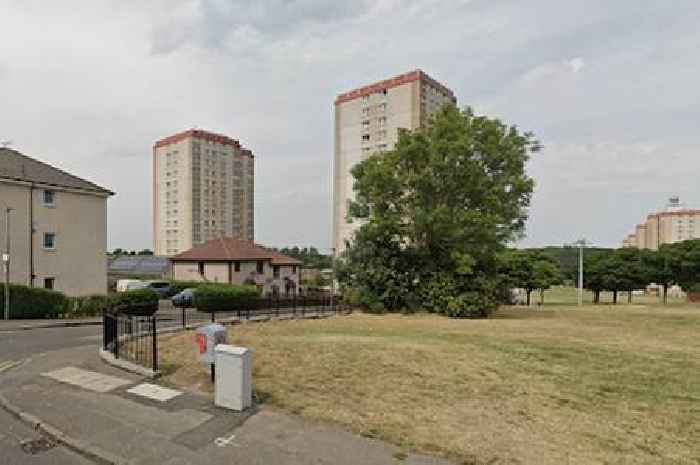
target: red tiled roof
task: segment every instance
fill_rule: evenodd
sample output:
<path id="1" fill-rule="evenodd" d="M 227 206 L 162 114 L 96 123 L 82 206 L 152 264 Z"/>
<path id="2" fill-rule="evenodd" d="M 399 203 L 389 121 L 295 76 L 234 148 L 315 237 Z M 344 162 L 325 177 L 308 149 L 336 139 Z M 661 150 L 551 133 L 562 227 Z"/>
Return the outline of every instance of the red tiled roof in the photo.
<path id="1" fill-rule="evenodd" d="M 196 246 L 189 250 L 181 253 L 170 258 L 171 261 L 230 261 L 263 260 L 270 260 L 273 265 L 301 265 L 302 262 L 273 250 L 268 249 L 252 241 L 230 238 L 220 238 L 211 240 L 203 244 Z"/>
<path id="2" fill-rule="evenodd" d="M 419 80 L 425 81 L 436 87 L 456 101 L 453 92 L 451 90 L 434 79 L 421 70 L 417 69 L 379 82 L 361 87 L 338 95 L 335 101 L 335 105 L 350 101 L 360 97 L 392 88 L 411 82 Z"/>
<path id="3" fill-rule="evenodd" d="M 198 129 L 190 129 L 164 138 L 157 141 L 154 145 L 156 148 L 179 142 L 189 137 L 197 138 L 206 140 L 224 145 L 230 145 L 239 148 L 241 147 L 239 141 L 224 135 Z"/>

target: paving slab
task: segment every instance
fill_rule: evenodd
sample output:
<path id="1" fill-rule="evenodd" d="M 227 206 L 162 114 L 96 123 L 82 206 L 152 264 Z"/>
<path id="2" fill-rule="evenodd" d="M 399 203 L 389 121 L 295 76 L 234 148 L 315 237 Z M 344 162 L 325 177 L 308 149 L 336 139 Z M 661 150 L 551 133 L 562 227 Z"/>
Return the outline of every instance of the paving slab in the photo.
<path id="1" fill-rule="evenodd" d="M 69 384 L 100 393 L 105 393 L 131 383 L 128 379 L 120 378 L 93 371 L 85 370 L 80 368 L 70 366 L 44 373 L 42 375 L 60 382 Z"/>
<path id="2" fill-rule="evenodd" d="M 183 392 L 149 383 L 143 383 L 127 390 L 128 393 L 137 395 L 161 402 L 166 402 L 182 394 Z"/>

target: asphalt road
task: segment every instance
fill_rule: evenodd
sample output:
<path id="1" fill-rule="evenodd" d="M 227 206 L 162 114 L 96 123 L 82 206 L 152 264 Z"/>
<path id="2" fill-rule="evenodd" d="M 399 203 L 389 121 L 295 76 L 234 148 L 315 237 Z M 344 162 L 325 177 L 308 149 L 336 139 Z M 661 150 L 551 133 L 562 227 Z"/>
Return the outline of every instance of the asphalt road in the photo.
<path id="1" fill-rule="evenodd" d="M 93 463 L 61 446 L 55 445 L 4 410 L 0 409 L 0 461 L 1 465 L 38 464 L 46 465 L 87 464 Z M 0 332 L 0 367 L 6 362 L 18 361 L 50 351 L 84 345 L 92 345 L 96 346 L 100 343 L 102 327 L 98 326 L 86 326 L 86 327 L 41 329 L 17 331 Z M 12 376 L 11 370 L 0 376 Z"/>

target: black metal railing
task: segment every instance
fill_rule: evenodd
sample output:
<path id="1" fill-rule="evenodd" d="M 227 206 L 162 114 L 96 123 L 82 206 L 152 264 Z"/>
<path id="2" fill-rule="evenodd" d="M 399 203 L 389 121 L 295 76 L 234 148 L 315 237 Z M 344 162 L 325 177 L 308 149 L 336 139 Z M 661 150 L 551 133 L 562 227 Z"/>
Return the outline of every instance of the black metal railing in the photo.
<path id="1" fill-rule="evenodd" d="M 211 313 L 199 312 L 195 308 L 163 309 L 158 314 L 160 318 L 164 318 L 168 314 L 177 319 L 182 327 L 207 321 L 248 320 L 265 319 L 279 317 L 289 318 L 300 317 L 320 317 L 338 313 L 346 313 L 349 309 L 338 296 L 334 297 L 327 295 L 292 295 L 290 296 L 267 296 L 245 301 L 228 310 Z"/>
<path id="2" fill-rule="evenodd" d="M 119 314 L 103 313 L 103 348 L 111 353 L 115 358 L 129 361 L 154 371 L 158 371 L 158 348 L 155 316 L 134 316 Z"/>
<path id="3" fill-rule="evenodd" d="M 154 371 L 158 371 L 158 353 L 157 324 L 166 327 L 195 325 L 207 322 L 223 322 L 241 320 L 254 320 L 274 318 L 299 318 L 322 317 L 340 313 L 349 313 L 349 308 L 339 296 L 321 295 L 272 296 L 256 298 L 241 303 L 229 310 L 210 313 L 200 312 L 193 308 L 176 308 L 169 304 L 162 306 L 155 315 L 149 317 L 107 313 L 103 314 L 103 348 L 116 358 L 126 360 Z"/>

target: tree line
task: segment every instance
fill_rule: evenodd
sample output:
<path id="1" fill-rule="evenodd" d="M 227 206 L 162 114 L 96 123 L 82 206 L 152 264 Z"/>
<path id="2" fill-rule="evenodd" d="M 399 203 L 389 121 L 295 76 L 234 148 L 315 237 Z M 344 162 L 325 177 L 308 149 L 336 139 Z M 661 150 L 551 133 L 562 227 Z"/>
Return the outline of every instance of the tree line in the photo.
<path id="1" fill-rule="evenodd" d="M 611 249 L 584 249 L 584 287 L 592 292 L 594 303 L 599 303 L 601 292 L 612 292 L 613 303 L 617 303 L 619 294 L 626 292 L 628 301 L 632 302 L 633 290 L 646 288 L 649 284 L 656 284 L 662 288 L 663 302 L 667 303 L 668 289 L 674 285 L 678 285 L 686 292 L 700 292 L 700 240 L 690 240 L 671 244 L 664 244 L 657 250 L 629 248 Z M 527 304 L 530 305 L 530 293 L 535 290 L 540 290 L 542 297 L 545 290 L 568 279 L 576 281 L 577 268 L 574 272 L 561 264 L 548 249 L 518 249 L 505 252 L 501 260 L 501 270 L 503 283 L 511 287 L 524 288 L 527 294 Z"/>

